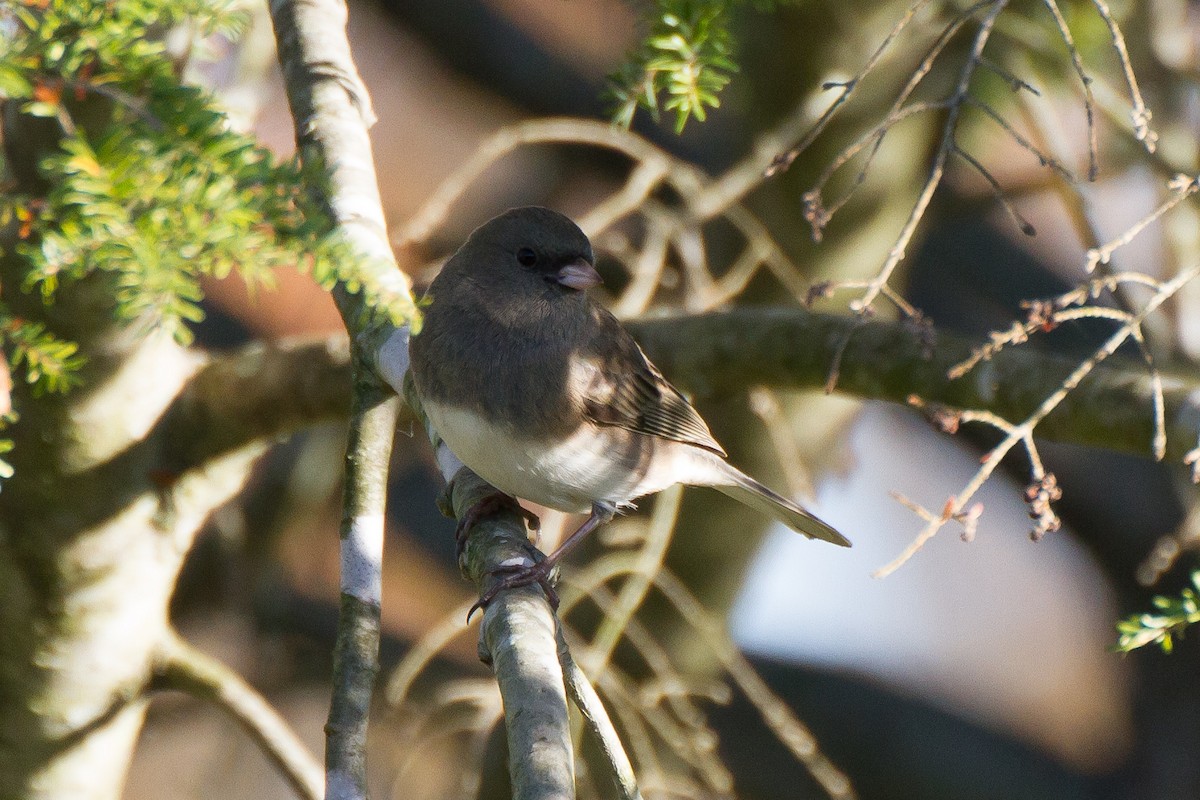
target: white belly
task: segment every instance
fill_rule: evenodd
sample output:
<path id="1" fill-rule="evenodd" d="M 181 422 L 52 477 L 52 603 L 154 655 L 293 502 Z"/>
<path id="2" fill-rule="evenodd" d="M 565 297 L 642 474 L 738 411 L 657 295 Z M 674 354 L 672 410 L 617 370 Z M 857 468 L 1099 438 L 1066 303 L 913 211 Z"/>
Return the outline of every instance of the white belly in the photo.
<path id="1" fill-rule="evenodd" d="M 584 424 L 564 441 L 548 444 L 519 436 L 461 408 L 427 402 L 423 405 L 434 428 L 464 464 L 502 491 L 545 506 L 569 512 L 589 512 L 593 502 L 600 501 L 620 505 L 678 482 L 707 483 L 703 480 L 690 480 L 696 448 L 615 428 L 598 429 Z"/>

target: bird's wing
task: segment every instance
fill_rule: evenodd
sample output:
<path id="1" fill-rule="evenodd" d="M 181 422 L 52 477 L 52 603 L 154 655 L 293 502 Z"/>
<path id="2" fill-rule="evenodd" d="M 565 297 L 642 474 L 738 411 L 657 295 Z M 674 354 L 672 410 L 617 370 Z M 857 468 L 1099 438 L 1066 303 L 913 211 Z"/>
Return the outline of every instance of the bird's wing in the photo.
<path id="1" fill-rule="evenodd" d="M 726 453 L 712 435 L 703 419 L 682 394 L 666 380 L 620 323 L 605 310 L 595 307 L 596 333 L 580 354 L 589 366 L 583 389 L 585 414 L 594 422 L 702 447 L 724 457 Z"/>

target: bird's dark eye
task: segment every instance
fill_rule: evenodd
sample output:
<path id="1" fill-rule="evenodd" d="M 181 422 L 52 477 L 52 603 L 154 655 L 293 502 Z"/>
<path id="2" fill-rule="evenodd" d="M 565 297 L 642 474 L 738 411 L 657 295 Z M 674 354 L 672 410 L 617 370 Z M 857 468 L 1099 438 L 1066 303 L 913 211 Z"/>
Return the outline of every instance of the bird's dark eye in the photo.
<path id="1" fill-rule="evenodd" d="M 525 267 L 533 267 L 537 262 L 537 255 L 533 250 L 527 247 L 519 249 L 516 255 L 518 262 Z"/>

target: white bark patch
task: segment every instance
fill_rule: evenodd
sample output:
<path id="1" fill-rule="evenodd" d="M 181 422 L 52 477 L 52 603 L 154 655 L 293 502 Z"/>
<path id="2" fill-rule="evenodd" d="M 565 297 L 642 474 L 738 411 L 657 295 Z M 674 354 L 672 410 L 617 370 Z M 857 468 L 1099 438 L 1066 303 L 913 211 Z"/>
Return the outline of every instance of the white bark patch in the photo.
<path id="1" fill-rule="evenodd" d="M 384 531 L 384 515 L 372 514 L 357 517 L 351 521 L 347 535 L 342 539 L 340 548 L 341 564 L 341 591 L 367 603 L 381 606 L 381 577 Z"/>
<path id="2" fill-rule="evenodd" d="M 395 392 L 403 397 L 403 383 L 410 364 L 409 349 L 410 329 L 406 326 L 393 331 L 379 348 L 376 356 L 379 373 L 385 379 Z"/>
<path id="3" fill-rule="evenodd" d="M 460 470 L 464 468 L 464 464 L 445 442 L 441 440 L 435 452 L 435 456 L 441 473 L 448 484 Z"/>

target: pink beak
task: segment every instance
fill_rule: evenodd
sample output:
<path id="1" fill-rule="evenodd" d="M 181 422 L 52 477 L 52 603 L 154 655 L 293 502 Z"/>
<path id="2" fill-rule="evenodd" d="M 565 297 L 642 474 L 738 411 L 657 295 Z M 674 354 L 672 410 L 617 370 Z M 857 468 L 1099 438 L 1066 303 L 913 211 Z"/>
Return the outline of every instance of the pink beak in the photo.
<path id="1" fill-rule="evenodd" d="M 577 290 L 584 290 L 602 283 L 601 277 L 591 264 L 581 257 L 558 270 L 556 278 L 557 282 L 564 286 Z"/>

